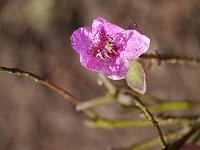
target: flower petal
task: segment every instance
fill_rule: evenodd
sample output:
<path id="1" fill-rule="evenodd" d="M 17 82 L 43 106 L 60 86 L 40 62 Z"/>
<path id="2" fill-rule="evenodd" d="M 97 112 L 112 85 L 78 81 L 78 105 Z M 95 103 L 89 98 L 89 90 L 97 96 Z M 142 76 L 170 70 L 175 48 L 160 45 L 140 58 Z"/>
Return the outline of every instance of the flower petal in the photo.
<path id="1" fill-rule="evenodd" d="M 84 53 L 89 50 L 90 47 L 92 43 L 92 28 L 87 27 L 84 27 L 80 28 L 74 31 L 70 39 L 71 39 L 71 43 L 74 50 L 79 53 Z"/>
<path id="2" fill-rule="evenodd" d="M 119 57 L 114 61 L 116 62 L 112 62 L 106 69 L 105 74 L 106 76 L 107 74 L 108 78 L 115 80 L 119 80 L 124 79 L 128 71 L 130 66 L 128 60 L 125 59 L 125 60 Z"/>
<path id="3" fill-rule="evenodd" d="M 97 72 L 101 72 L 103 73 L 110 78 L 114 80 L 117 80 L 124 79 L 128 71 L 130 66 L 128 61 L 126 58 L 125 60 L 119 57 L 116 57 L 116 59 L 103 60 L 99 58 L 93 57 L 91 55 L 84 53 L 87 55 L 80 55 L 80 60 L 82 65 L 86 68 L 92 71 Z"/>
<path id="4" fill-rule="evenodd" d="M 126 58 L 130 61 L 131 60 L 133 60 L 137 58 L 142 54 L 146 52 L 149 48 L 150 44 L 150 39 L 144 35 L 141 34 L 135 30 L 126 30 L 125 32 L 118 34 L 118 38 L 116 38 L 116 39 L 118 43 L 123 43 L 124 47 L 124 50 L 119 54 L 122 56 Z"/>
<path id="5" fill-rule="evenodd" d="M 116 25 L 106 21 L 106 20 L 100 17 L 97 18 L 93 20 L 92 28 L 96 29 L 97 31 L 99 27 L 100 28 L 104 27 L 105 31 L 109 34 L 107 35 L 114 36 L 118 33 L 126 31 L 124 29 Z"/>
<path id="6" fill-rule="evenodd" d="M 91 53 L 82 53 L 80 56 L 80 61 L 82 65 L 86 68 L 91 71 L 97 72 L 101 72 L 102 68 L 101 70 L 102 66 L 102 60 L 101 60 L 98 58 L 91 55 Z"/>

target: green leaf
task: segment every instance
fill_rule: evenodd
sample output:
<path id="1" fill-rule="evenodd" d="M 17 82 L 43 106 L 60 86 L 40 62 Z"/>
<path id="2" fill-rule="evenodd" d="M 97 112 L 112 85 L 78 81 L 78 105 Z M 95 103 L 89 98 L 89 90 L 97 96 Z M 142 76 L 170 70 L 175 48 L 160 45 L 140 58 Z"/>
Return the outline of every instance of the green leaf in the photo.
<path id="1" fill-rule="evenodd" d="M 133 90 L 141 94 L 144 94 L 146 91 L 146 78 L 144 70 L 141 64 L 137 61 L 134 61 L 130 62 L 130 64 L 131 66 L 127 74 L 125 79 L 129 87 Z"/>

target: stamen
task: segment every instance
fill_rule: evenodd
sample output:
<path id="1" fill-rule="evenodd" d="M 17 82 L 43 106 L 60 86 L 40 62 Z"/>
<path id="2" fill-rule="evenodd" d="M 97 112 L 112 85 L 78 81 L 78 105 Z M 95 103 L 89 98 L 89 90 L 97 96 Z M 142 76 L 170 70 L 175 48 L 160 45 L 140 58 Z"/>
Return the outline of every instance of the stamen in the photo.
<path id="1" fill-rule="evenodd" d="M 105 53 L 103 53 L 101 52 L 99 56 L 100 56 L 100 58 L 104 60 L 106 57 L 105 58 Z"/>
<path id="2" fill-rule="evenodd" d="M 101 52 L 103 51 L 99 50 L 98 51 L 98 52 L 96 56 L 97 57 L 99 57 L 104 60 L 105 58 L 105 54 Z"/>
<path id="3" fill-rule="evenodd" d="M 114 42 L 113 44 L 113 38 L 106 34 L 105 33 L 105 32 L 100 31 L 95 34 L 94 43 L 94 47 L 92 48 L 95 53 L 96 50 L 96 54 L 95 57 L 98 57 L 104 60 L 108 58 L 110 58 L 115 55 L 117 54 L 117 48 L 115 44 Z"/>
<path id="4" fill-rule="evenodd" d="M 104 60 L 105 59 L 102 55 L 102 53 L 97 53 L 96 57 L 99 57 Z"/>
<path id="5" fill-rule="evenodd" d="M 106 53 L 103 54 L 108 58 L 110 58 L 110 56 Z"/>
<path id="6" fill-rule="evenodd" d="M 112 53 L 117 54 L 117 52 L 113 49 L 111 49 L 111 55 Z"/>

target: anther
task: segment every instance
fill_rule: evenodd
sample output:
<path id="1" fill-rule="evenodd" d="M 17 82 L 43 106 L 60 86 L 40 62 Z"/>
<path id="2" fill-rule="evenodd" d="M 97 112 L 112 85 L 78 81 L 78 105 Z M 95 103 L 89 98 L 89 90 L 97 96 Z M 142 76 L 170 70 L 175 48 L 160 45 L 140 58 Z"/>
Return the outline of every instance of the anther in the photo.
<path id="1" fill-rule="evenodd" d="M 103 54 L 108 58 L 110 58 L 110 56 L 106 53 Z"/>

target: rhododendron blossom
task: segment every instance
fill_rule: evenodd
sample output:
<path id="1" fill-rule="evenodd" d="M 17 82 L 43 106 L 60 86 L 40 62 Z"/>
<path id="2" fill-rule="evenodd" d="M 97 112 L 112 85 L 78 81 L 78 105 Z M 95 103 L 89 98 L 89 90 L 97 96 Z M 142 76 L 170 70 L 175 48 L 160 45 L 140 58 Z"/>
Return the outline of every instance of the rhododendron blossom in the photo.
<path id="1" fill-rule="evenodd" d="M 82 27 L 74 31 L 71 37 L 72 46 L 76 52 L 78 52 L 80 56 L 80 61 L 83 66 L 91 71 L 100 72 L 104 74 L 110 78 L 114 80 L 119 80 L 125 78 L 126 75 L 130 67 L 129 61 L 134 60 L 147 51 L 149 47 L 150 43 L 150 39 L 142 34 L 135 30 L 126 30 L 116 25 L 109 22 L 102 18 L 96 18 L 93 22 L 92 27 Z"/>

